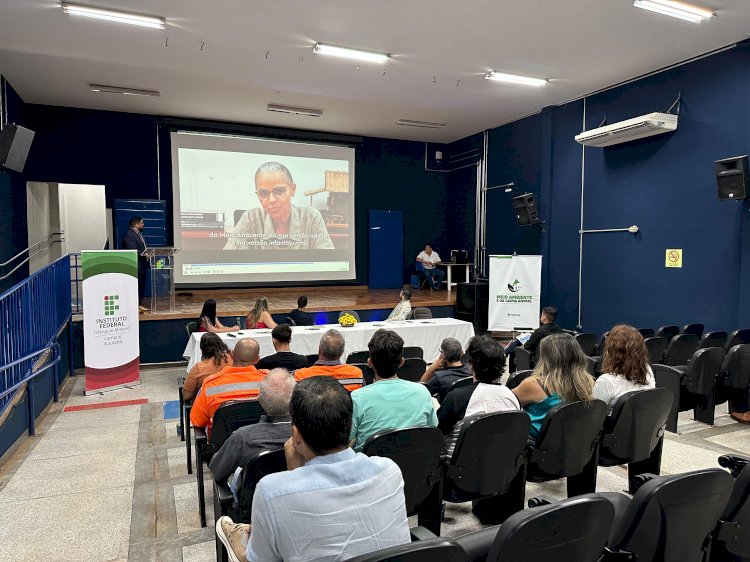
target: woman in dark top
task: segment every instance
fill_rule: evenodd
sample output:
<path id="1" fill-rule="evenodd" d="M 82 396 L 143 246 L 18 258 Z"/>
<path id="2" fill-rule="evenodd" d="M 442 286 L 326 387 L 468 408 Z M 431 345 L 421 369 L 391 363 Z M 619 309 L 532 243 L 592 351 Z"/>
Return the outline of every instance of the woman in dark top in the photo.
<path id="1" fill-rule="evenodd" d="M 197 331 L 202 332 L 208 332 L 219 333 L 236 331 L 240 330 L 240 326 L 236 325 L 232 327 L 226 327 L 221 324 L 216 314 L 216 301 L 213 299 L 209 299 L 204 302 L 197 324 Z"/>

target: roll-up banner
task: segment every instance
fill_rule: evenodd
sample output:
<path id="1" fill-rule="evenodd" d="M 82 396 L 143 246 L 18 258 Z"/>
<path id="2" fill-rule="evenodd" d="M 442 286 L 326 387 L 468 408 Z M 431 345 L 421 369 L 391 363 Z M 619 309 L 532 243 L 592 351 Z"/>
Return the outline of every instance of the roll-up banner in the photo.
<path id="1" fill-rule="evenodd" d="M 82 251 L 84 355 L 85 371 L 85 393 L 90 394 L 140 384 L 138 296 L 138 265 L 136 251 L 132 250 L 112 251 Z"/>
<path id="2" fill-rule="evenodd" d="M 541 275 L 542 256 L 534 255 L 489 255 L 489 292 L 488 329 L 501 331 L 528 330 L 536 329 L 539 325 L 540 309 Z"/>

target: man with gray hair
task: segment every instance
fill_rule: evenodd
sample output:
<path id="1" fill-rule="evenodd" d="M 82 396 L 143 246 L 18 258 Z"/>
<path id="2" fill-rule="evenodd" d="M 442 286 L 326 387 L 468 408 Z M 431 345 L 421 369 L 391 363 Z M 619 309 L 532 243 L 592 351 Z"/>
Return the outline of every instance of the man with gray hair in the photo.
<path id="1" fill-rule="evenodd" d="M 429 366 L 419 381 L 424 383 L 432 395 L 437 397 L 438 401 L 442 403 L 448 389 L 453 382 L 463 378 L 472 376 L 472 372 L 468 365 L 464 365 L 461 360 L 463 352 L 461 344 L 457 339 L 448 337 L 444 339 L 439 348 L 440 355 L 436 361 Z"/>
<path id="2" fill-rule="evenodd" d="M 290 372 L 281 367 L 270 371 L 260 383 L 258 400 L 265 413 L 256 424 L 241 427 L 232 434 L 210 461 L 209 467 L 216 481 L 223 481 L 229 478 L 229 485 L 235 497 L 235 502 L 238 501 L 238 486 L 241 480 L 241 469 L 255 456 L 262 451 L 280 449 L 291 435 L 291 419 L 289 413 L 289 403 L 295 382 Z"/>
<path id="3" fill-rule="evenodd" d="M 322 335 L 319 345 L 318 361 L 310 367 L 296 370 L 294 374 L 296 382 L 314 376 L 329 376 L 335 378 L 350 392 L 363 386 L 363 373 L 358 367 L 348 364 L 342 364 L 340 360 L 344 352 L 345 342 L 343 334 L 335 329 L 330 329 Z"/>

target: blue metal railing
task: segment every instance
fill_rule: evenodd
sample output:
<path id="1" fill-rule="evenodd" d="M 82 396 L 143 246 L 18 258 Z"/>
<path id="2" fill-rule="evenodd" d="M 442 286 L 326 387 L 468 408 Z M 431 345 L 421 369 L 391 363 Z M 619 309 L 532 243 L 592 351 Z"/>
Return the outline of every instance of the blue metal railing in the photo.
<path id="1" fill-rule="evenodd" d="M 58 400 L 58 366 L 61 355 L 57 339 L 61 331 L 71 320 L 71 258 L 66 255 L 40 270 L 0 295 L 0 415 L 4 412 L 17 392 L 27 383 L 30 434 L 34 433 L 34 408 L 33 385 L 29 382 L 50 368 L 54 368 L 54 400 Z M 72 366 L 72 353 L 69 358 Z"/>

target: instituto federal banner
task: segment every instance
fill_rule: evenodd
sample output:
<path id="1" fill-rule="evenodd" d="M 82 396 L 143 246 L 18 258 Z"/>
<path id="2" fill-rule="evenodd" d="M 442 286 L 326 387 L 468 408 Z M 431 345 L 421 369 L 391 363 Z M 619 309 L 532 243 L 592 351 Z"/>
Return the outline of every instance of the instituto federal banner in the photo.
<path id="1" fill-rule="evenodd" d="M 84 355 L 85 371 L 85 394 L 109 390 L 140 383 L 139 349 L 138 272 L 137 253 L 133 250 L 114 250 L 110 251 L 82 251 Z"/>
<path id="2" fill-rule="evenodd" d="M 540 309 L 541 275 L 542 256 L 534 255 L 489 255 L 489 297 L 488 330 L 533 330 L 539 326 Z"/>

